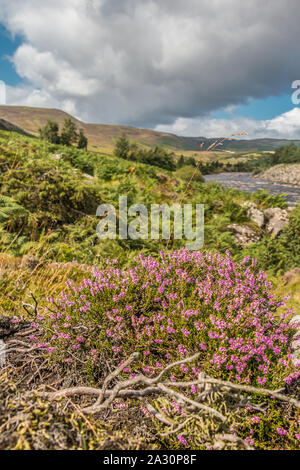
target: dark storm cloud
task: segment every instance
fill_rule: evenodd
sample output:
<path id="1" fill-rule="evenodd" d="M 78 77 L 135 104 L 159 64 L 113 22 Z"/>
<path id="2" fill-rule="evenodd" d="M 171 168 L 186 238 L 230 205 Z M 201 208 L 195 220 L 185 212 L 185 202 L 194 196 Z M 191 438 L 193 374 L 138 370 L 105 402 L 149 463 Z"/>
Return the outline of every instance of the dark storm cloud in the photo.
<path id="1" fill-rule="evenodd" d="M 24 89 L 9 90 L 13 100 L 28 104 L 60 106 L 90 121 L 113 123 L 125 123 L 142 126 L 173 123 L 178 117 L 191 118 L 202 116 L 216 109 L 245 102 L 248 97 L 258 98 L 289 92 L 291 82 L 299 78 L 299 65 L 300 59 L 298 15 L 299 11 L 299 0 L 275 0 L 269 1 L 253 0 L 246 2 L 235 0 L 184 0 L 69 0 L 65 2 L 54 0 L 43 2 L 36 0 L 0 0 L 0 17 L 11 31 L 21 33 L 26 40 L 16 53 L 14 60 L 17 71 L 30 85 Z"/>

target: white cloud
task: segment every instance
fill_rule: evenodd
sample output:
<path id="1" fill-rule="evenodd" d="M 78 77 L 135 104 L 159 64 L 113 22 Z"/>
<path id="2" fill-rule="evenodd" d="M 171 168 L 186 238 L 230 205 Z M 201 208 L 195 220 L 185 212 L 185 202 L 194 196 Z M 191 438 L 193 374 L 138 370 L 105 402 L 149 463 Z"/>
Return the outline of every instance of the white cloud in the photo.
<path id="1" fill-rule="evenodd" d="M 163 132 L 168 132 L 186 136 L 221 137 L 228 137 L 234 134 L 238 138 L 275 138 L 300 139 L 300 108 L 295 108 L 270 120 L 256 120 L 243 117 L 234 117 L 230 119 L 194 118 L 179 118 L 171 125 L 160 125 L 156 126 L 156 130 Z M 237 133 L 247 132 L 247 136 L 243 137 L 238 136 Z"/>
<path id="2" fill-rule="evenodd" d="M 292 81 L 298 79 L 300 58 L 298 16 L 299 0 L 289 0 L 285 2 L 225 0 L 114 0 L 50 0 L 44 2 L 38 0 L 0 0 L 0 19 L 13 34 L 20 34 L 25 39 L 13 57 L 16 69 L 23 78 L 25 85 L 9 92 L 9 104 L 22 104 L 64 107 L 86 120 L 97 122 L 132 124 L 142 126 L 171 125 L 184 126 L 188 118 L 191 127 L 194 120 L 220 108 L 232 109 L 250 97 L 257 98 L 289 92 Z M 218 121 L 213 123 L 220 128 L 235 126 L 235 120 L 232 124 Z M 209 132 L 212 121 L 204 119 Z"/>

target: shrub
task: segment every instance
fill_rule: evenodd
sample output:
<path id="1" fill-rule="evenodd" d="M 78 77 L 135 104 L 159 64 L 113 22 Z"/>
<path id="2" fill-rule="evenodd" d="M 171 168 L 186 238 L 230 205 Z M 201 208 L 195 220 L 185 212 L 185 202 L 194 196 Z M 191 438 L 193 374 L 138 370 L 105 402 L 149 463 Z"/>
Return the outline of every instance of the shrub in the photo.
<path id="1" fill-rule="evenodd" d="M 54 361 L 71 362 L 88 358 L 90 363 L 97 363 L 99 356 L 112 358 L 116 365 L 126 358 L 133 351 L 140 351 L 142 359 L 136 369 L 124 371 L 129 375 L 140 371 L 150 376 L 156 373 L 168 363 L 200 351 L 200 359 L 195 366 L 182 366 L 175 371 L 176 379 L 193 378 L 202 370 L 210 375 L 242 383 L 272 387 L 276 386 L 295 370 L 291 362 L 291 343 L 294 331 L 285 319 L 291 312 L 279 315 L 277 310 L 285 303 L 274 299 L 270 292 L 271 286 L 265 273 L 256 269 L 255 262 L 246 258 L 241 265 L 234 263 L 229 253 L 224 257 L 219 254 L 192 252 L 182 249 L 156 259 L 140 255 L 131 269 L 120 270 L 112 264 L 103 270 L 95 270 L 93 277 L 86 279 L 78 288 L 72 281 L 68 282 L 69 290 L 55 300 L 50 299 L 41 326 L 44 330 L 44 341 L 37 343 Z"/>
<path id="2" fill-rule="evenodd" d="M 175 172 L 175 175 L 185 181 L 201 182 L 201 183 L 205 181 L 199 169 L 194 167 L 190 165 L 187 165 L 182 167 Z"/>

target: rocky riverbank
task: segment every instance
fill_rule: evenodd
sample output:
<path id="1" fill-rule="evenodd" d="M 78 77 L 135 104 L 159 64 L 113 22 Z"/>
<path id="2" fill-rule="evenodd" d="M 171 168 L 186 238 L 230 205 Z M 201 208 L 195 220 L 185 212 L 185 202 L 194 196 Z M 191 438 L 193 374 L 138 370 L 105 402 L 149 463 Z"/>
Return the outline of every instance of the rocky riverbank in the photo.
<path id="1" fill-rule="evenodd" d="M 274 166 L 263 172 L 254 177 L 257 178 L 269 181 L 291 185 L 300 186 L 300 164 L 280 164 Z"/>
<path id="2" fill-rule="evenodd" d="M 251 173 L 239 172 L 225 172 L 216 174 L 205 175 L 205 182 L 209 183 L 213 182 L 218 183 L 225 187 L 235 188 L 241 191 L 252 192 L 256 192 L 260 190 L 266 191 L 272 195 L 280 195 L 285 194 L 284 198 L 290 207 L 294 207 L 300 199 L 300 185 L 295 185 L 268 181 L 264 179 L 258 174 L 255 178 Z M 294 165 L 289 165 L 289 167 L 296 166 Z"/>

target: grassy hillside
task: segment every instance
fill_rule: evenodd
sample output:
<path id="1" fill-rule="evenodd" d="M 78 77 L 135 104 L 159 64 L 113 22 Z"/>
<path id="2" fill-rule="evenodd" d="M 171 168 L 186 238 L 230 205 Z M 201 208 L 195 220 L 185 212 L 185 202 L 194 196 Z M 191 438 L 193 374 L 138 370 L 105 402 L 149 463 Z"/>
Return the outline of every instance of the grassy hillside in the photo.
<path id="1" fill-rule="evenodd" d="M 147 129 L 142 129 L 126 126 L 95 124 L 84 123 L 60 110 L 55 109 L 35 108 L 15 106 L 0 106 L 0 117 L 21 128 L 33 134 L 38 134 L 38 130 L 42 126 L 49 120 L 53 120 L 57 122 L 61 125 L 66 117 L 71 117 L 78 128 L 83 128 L 89 140 L 89 148 L 92 150 L 98 150 L 108 154 L 112 154 L 115 142 L 121 135 L 125 133 L 129 139 L 140 144 L 147 147 L 164 146 L 178 154 L 187 152 L 188 155 L 192 154 L 204 159 L 206 158 L 205 152 L 200 151 L 201 147 L 204 150 L 210 147 L 217 139 L 213 138 L 207 139 L 204 137 L 181 137 L 173 134 L 158 132 Z M 250 140 L 244 139 L 240 140 L 234 139 L 222 142 L 224 144 L 216 149 L 221 152 L 230 151 L 239 153 L 243 152 L 272 151 L 279 147 L 288 143 L 288 141 L 276 139 L 262 139 Z M 296 145 L 300 145 L 300 141 L 296 141 Z"/>
<path id="2" fill-rule="evenodd" d="M 148 146 L 164 145 L 174 149 L 185 149 L 189 150 L 189 145 L 184 138 L 169 134 L 161 133 L 146 129 L 139 129 L 127 126 L 117 126 L 97 124 L 90 124 L 84 123 L 64 112 L 56 109 L 50 109 L 8 106 L 0 106 L 0 116 L 12 123 L 25 129 L 33 134 L 37 134 L 40 127 L 44 125 L 49 120 L 57 121 L 61 126 L 66 118 L 70 116 L 78 128 L 83 128 L 89 140 L 89 147 L 92 149 L 101 150 L 106 153 L 112 153 L 116 141 L 124 132 L 128 138 L 143 145 Z M 199 147 L 195 146 L 198 151 Z"/>
<path id="3" fill-rule="evenodd" d="M 5 120 L 6 119 L 0 119 L 0 130 L 2 131 L 6 131 L 19 133 L 25 135 L 31 135 L 23 129 L 10 122 Z"/>
<path id="4" fill-rule="evenodd" d="M 228 248 L 238 256 L 240 250 L 227 230 L 226 225 L 247 220 L 241 204 L 249 198 L 257 199 L 259 205 L 272 205 L 283 204 L 278 197 L 248 195 L 232 190 L 222 189 L 216 185 L 203 185 L 195 178 L 187 188 L 186 183 L 186 175 L 179 172 L 171 173 L 152 166 L 124 160 L 111 156 L 50 144 L 42 140 L 22 136 L 15 133 L 0 132 L 0 176 L 2 204 L 1 209 L 1 249 L 17 256 L 32 253 L 62 262 L 75 260 L 90 263 L 98 256 L 104 257 L 114 253 L 126 260 L 142 249 L 147 253 L 157 253 L 164 248 L 179 248 L 184 245 L 184 241 L 176 240 L 167 241 L 127 240 L 112 240 L 101 242 L 97 239 L 95 231 L 97 223 L 95 216 L 97 206 L 103 202 L 117 205 L 119 196 L 128 195 L 128 204 L 137 203 L 146 204 L 148 208 L 153 203 L 204 203 L 206 207 L 206 248 L 224 251 Z M 191 166 L 191 179 L 194 172 Z"/>

